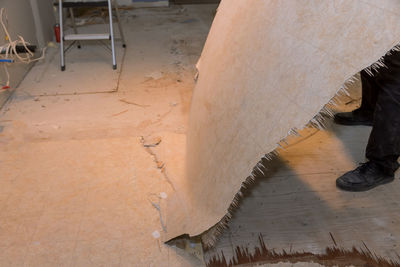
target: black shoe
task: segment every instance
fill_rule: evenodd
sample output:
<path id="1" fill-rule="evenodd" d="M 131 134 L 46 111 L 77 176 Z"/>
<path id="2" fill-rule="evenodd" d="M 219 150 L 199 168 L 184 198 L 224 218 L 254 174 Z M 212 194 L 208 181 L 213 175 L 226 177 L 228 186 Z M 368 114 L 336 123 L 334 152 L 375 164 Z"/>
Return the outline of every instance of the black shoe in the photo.
<path id="1" fill-rule="evenodd" d="M 377 186 L 392 182 L 394 179 L 394 174 L 388 175 L 381 166 L 374 162 L 370 162 L 364 163 L 359 166 L 359 167 L 352 171 L 348 172 L 336 180 L 337 187 L 341 189 L 346 191 L 357 192 L 366 191 L 371 189 Z"/>
<path id="2" fill-rule="evenodd" d="M 373 118 L 371 115 L 367 115 L 360 110 L 361 109 L 356 109 L 355 111 L 349 112 L 339 113 L 335 114 L 334 118 L 334 122 L 338 124 L 345 125 L 359 125 L 372 126 L 373 124 Z"/>

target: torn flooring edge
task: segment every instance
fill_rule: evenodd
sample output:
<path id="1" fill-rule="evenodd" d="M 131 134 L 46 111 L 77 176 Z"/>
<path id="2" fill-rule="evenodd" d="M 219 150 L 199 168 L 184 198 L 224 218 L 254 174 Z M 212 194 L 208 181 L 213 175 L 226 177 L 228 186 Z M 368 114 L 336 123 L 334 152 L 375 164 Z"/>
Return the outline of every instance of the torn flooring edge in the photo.
<path id="1" fill-rule="evenodd" d="M 374 76 L 374 71 L 376 72 L 380 68 L 384 67 L 387 68 L 387 67 L 384 61 L 384 56 L 382 57 L 374 63 L 369 66 L 370 67 L 365 68 L 365 70 L 369 75 Z M 400 50 L 400 44 L 399 44 L 395 46 L 385 54 L 387 55 L 391 55 L 393 51 L 394 53 L 395 51 L 399 52 Z"/>
<path id="2" fill-rule="evenodd" d="M 365 248 L 361 249 L 355 248 L 348 250 L 335 246 L 326 248 L 325 253 L 321 254 L 317 254 L 306 252 L 288 252 L 284 250 L 281 252 L 276 252 L 273 250 L 267 248 L 261 234 L 259 236 L 259 246 L 255 248 L 254 253 L 251 253 L 248 248 L 242 247 L 235 247 L 235 258 L 227 261 L 223 253 L 215 256 L 206 263 L 207 267 L 227 267 L 239 265 L 262 264 L 271 264 L 283 262 L 288 262 L 293 264 L 298 263 L 317 263 L 326 266 L 357 266 L 396 267 L 400 266 L 400 263 L 392 260 L 388 260 L 375 254 L 364 244 Z"/>

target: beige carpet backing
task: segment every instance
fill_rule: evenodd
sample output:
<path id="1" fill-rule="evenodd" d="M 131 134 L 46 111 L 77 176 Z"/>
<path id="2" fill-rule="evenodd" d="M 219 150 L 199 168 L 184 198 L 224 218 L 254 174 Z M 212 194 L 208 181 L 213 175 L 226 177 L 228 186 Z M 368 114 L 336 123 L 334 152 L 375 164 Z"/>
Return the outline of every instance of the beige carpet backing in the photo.
<path id="1" fill-rule="evenodd" d="M 199 63 L 199 77 L 192 101 L 190 123 L 187 139 L 186 158 L 184 175 L 173 175 L 169 177 L 175 189 L 175 195 L 170 197 L 168 209 L 168 237 L 172 238 L 182 234 L 199 235 L 218 223 L 216 235 L 230 217 L 229 207 L 234 208 L 240 196 L 239 191 L 261 158 L 276 149 L 278 143 L 297 129 L 301 129 L 311 122 L 318 125 L 320 121 L 317 116 L 340 90 L 342 86 L 358 72 L 374 63 L 400 42 L 400 0 L 334 0 L 330 1 L 314 0 L 262 0 L 222 0 Z"/>

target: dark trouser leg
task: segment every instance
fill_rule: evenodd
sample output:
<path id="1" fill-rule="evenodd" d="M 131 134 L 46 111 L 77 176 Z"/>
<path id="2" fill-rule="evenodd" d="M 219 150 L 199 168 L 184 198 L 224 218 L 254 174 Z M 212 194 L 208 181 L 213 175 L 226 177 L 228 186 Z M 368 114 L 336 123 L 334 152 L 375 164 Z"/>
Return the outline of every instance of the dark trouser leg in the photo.
<path id="1" fill-rule="evenodd" d="M 394 173 L 399 166 L 397 160 L 400 155 L 400 52 L 393 52 L 392 55 L 385 56 L 385 63 L 388 68 L 381 68 L 375 81 L 378 86 L 379 90 L 376 104 L 374 114 L 373 128 L 371 133 L 366 151 L 366 157 L 370 160 L 376 162 L 382 166 L 388 174 Z"/>
<path id="2" fill-rule="evenodd" d="M 379 77 L 379 73 L 376 71 L 372 72 L 376 75 L 370 76 L 365 70 L 361 71 L 362 89 L 362 102 L 360 107 L 356 109 L 351 112 L 340 112 L 334 115 L 334 119 L 335 123 L 343 125 L 361 125 L 372 126 L 373 117 L 377 100 L 377 97 L 379 93 L 379 86 L 376 81 L 377 77 Z"/>
<path id="3" fill-rule="evenodd" d="M 362 101 L 361 106 L 359 110 L 364 114 L 372 117 L 374 113 L 376 104 L 377 103 L 379 87 L 377 83 L 376 84 L 376 80 L 379 74 L 376 72 L 374 72 L 374 76 L 369 75 L 364 69 L 360 74 L 361 74 L 362 87 Z"/>

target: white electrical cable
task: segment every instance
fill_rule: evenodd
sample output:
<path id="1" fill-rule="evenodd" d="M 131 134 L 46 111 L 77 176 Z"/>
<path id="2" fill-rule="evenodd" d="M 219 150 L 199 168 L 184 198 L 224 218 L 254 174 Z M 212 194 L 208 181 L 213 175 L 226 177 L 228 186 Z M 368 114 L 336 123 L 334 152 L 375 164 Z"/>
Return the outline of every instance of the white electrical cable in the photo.
<path id="1" fill-rule="evenodd" d="M 0 22 L 3 30 L 5 34 L 6 39 L 8 42 L 7 44 L 0 46 L 0 51 L 5 51 L 4 55 L 0 54 L 0 58 L 5 59 L 10 59 L 10 53 L 14 57 L 12 61 L 26 64 L 43 59 L 45 56 L 45 47 L 42 51 L 42 55 L 38 58 L 34 58 L 34 53 L 26 47 L 31 43 L 25 41 L 23 37 L 19 35 L 17 40 L 12 40 L 11 36 L 8 30 L 8 18 L 4 8 L 0 8 Z M 24 46 L 26 53 L 25 57 L 18 55 L 16 48 L 18 45 Z M 4 63 L 4 66 L 7 77 L 7 81 L 5 84 L 8 88 L 10 81 L 10 77 L 7 68 L 8 63 Z"/>

